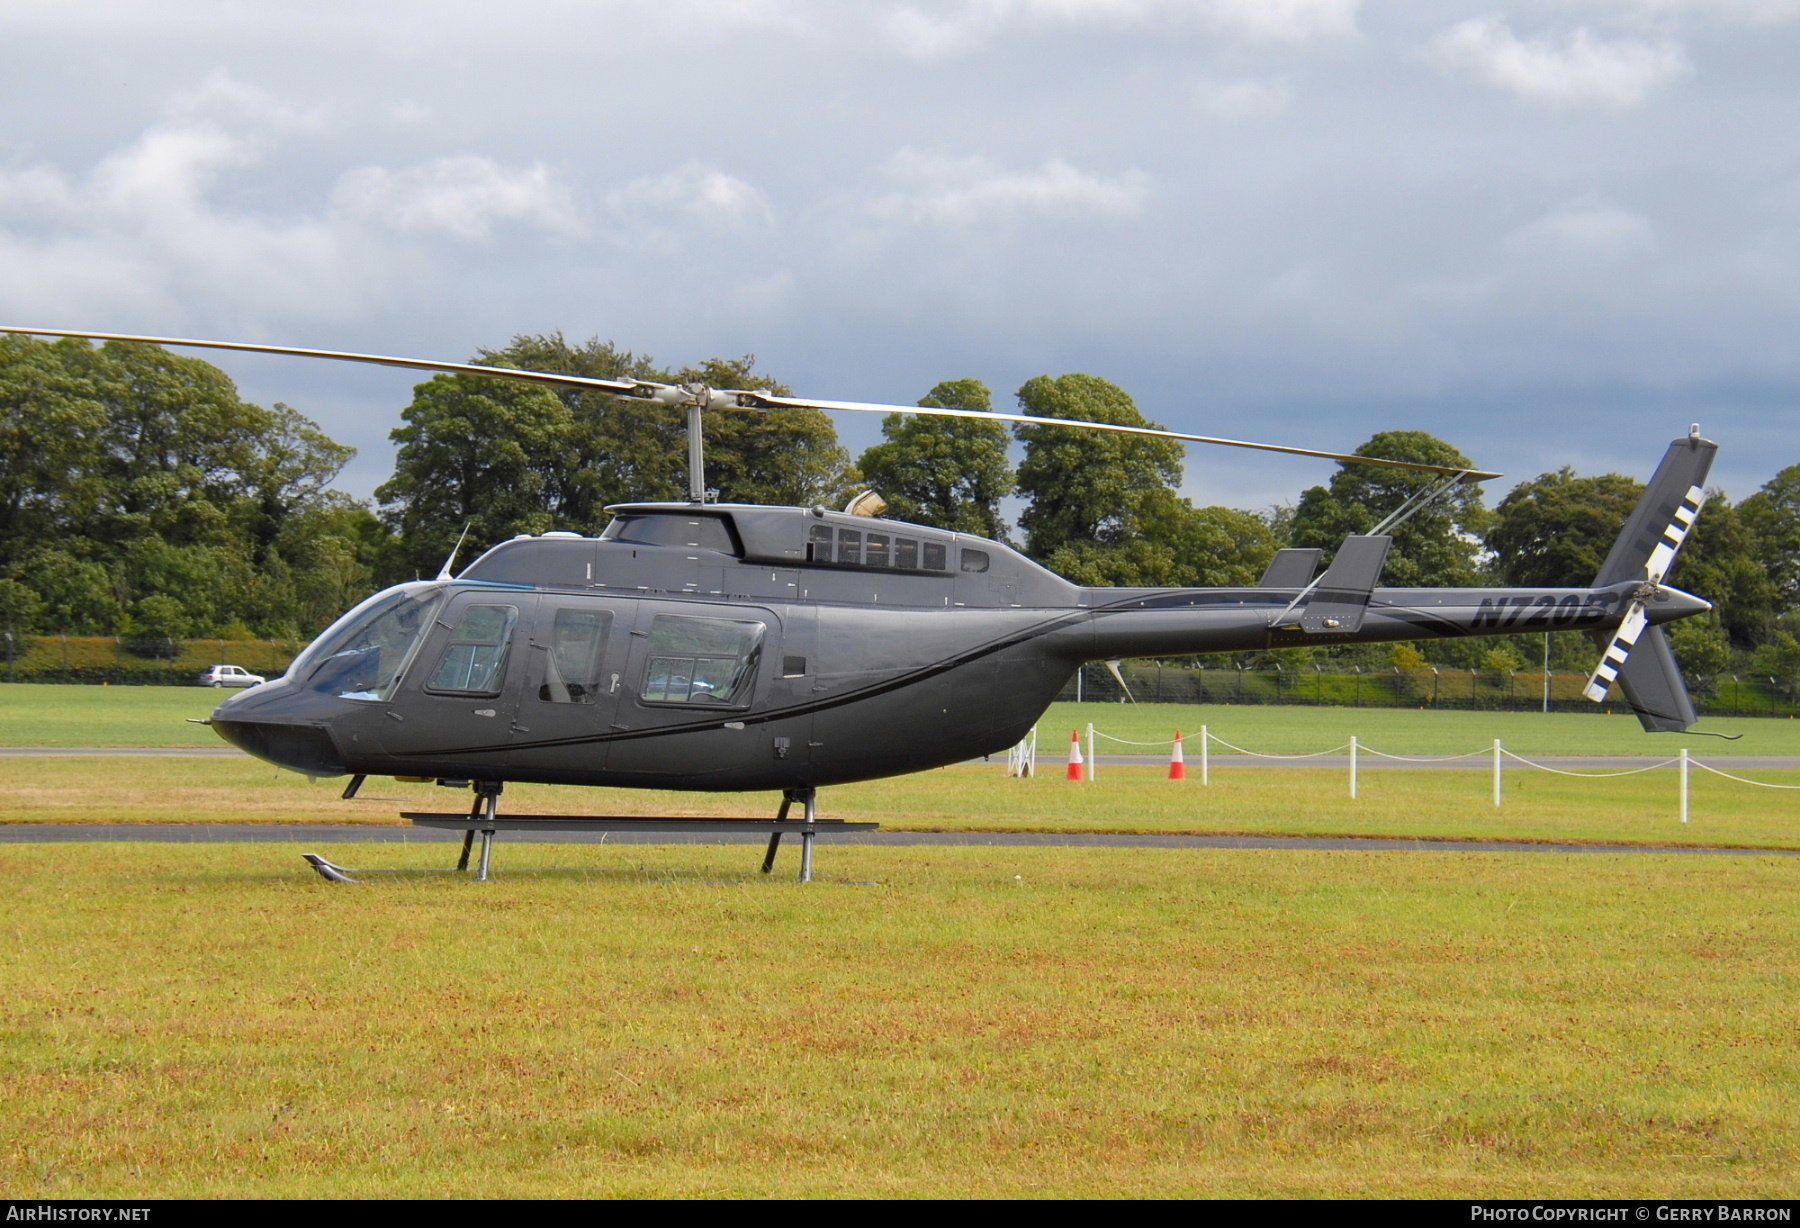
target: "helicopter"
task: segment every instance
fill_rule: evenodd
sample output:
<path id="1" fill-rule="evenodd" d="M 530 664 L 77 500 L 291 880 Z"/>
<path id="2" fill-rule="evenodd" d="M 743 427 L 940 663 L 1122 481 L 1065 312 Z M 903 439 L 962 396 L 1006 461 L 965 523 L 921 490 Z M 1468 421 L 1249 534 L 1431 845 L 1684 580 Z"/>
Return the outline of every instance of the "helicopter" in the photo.
<path id="1" fill-rule="evenodd" d="M 1672 443 L 1592 584 L 1584 588 L 1389 588 L 1378 586 L 1395 527 L 1463 484 L 1498 477 L 1495 473 L 1108 423 L 971 410 L 835 401 L 261 344 L 5 327 L 0 332 L 279 354 L 589 388 L 687 409 L 689 500 L 618 504 L 598 537 L 557 531 L 496 543 L 461 571 L 387 588 L 348 611 L 302 651 L 282 677 L 225 698 L 209 719 L 219 737 L 265 761 L 315 777 L 353 776 L 346 798 L 371 774 L 473 788 L 470 816 L 436 816 L 465 830 L 462 869 L 479 825 L 484 879 L 501 790 L 510 782 L 707 791 L 780 790 L 783 800 L 763 869 L 771 865 L 791 803 L 805 807 L 802 881 L 809 877 L 819 787 L 910 773 L 1000 752 L 1019 742 L 1084 662 L 1582 629 L 1606 646 L 1585 694 L 1598 703 L 1615 683 L 1647 731 L 1683 731 L 1698 720 L 1662 625 L 1710 610 L 1710 603 L 1663 582 L 1702 508 L 1716 445 L 1693 429 Z M 880 496 L 868 491 L 842 509 L 716 503 L 705 488 L 702 410 L 764 411 L 782 407 L 963 417 L 1118 432 L 1426 472 L 1438 479 L 1368 533 L 1348 536 L 1322 573 L 1320 549 L 1280 549 L 1256 586 L 1228 588 L 1090 588 L 1066 581 L 1001 541 L 883 518 Z"/>

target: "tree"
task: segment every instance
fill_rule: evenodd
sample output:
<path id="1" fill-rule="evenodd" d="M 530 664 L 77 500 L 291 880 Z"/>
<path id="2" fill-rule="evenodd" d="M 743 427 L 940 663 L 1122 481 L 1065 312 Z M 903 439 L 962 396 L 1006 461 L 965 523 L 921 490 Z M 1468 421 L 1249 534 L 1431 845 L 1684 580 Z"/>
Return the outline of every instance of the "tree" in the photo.
<path id="1" fill-rule="evenodd" d="M 1466 484 L 1416 514 L 1396 529 L 1382 577 L 1384 583 L 1401 587 L 1467 586 L 1477 582 L 1479 539 L 1490 521 L 1478 485 Z M 1348 534 L 1366 533 L 1416 494 L 1444 481 L 1444 477 L 1433 473 L 1353 464 L 1342 464 L 1327 486 L 1310 488 L 1303 493 L 1292 520 L 1291 541 L 1294 546 L 1323 548 L 1330 557 Z M 1380 432 L 1355 450 L 1355 454 L 1458 468 L 1473 468 L 1471 461 L 1451 445 L 1421 431 Z"/>
<path id="2" fill-rule="evenodd" d="M 1520 483 L 1497 506 L 1485 542 L 1494 555 L 1494 567 L 1507 584 L 1527 587 L 1576 587 L 1591 584 L 1645 488 L 1642 483 L 1617 473 L 1581 478 L 1569 467 Z"/>
<path id="3" fill-rule="evenodd" d="M 1152 500 L 1180 483 L 1183 450 L 1178 441 L 1056 426 L 1020 425 L 1015 432 L 1025 445 L 1025 454 L 1017 473 L 1017 487 L 1031 502 L 1018 523 L 1027 535 L 1027 552 L 1043 561 L 1065 546 L 1088 542 L 1118 547 L 1138 536 L 1145 521 L 1161 507 Z M 1156 426 L 1144 418 L 1124 389 L 1091 375 L 1071 374 L 1058 377 L 1039 376 L 1022 386 L 1017 396 L 1023 413 L 1037 417 L 1070 418 L 1138 426 Z"/>
<path id="4" fill-rule="evenodd" d="M 404 426 L 391 435 L 401 445 L 394 477 L 377 491 L 387 521 L 404 540 L 404 574 L 434 574 L 467 524 L 475 551 L 514 533 L 556 529 L 592 533 L 603 527 L 608 503 L 687 498 L 686 410 L 602 391 L 460 375 L 442 376 L 418 386 Z M 806 504 L 845 495 L 853 474 L 829 416 L 817 410 L 781 409 L 770 411 L 705 411 L 706 481 L 727 502 Z M 481 351 L 481 363 L 610 379 L 640 379 L 663 383 L 703 383 L 712 388 L 763 388 L 785 396 L 787 389 L 754 370 L 754 358 L 715 359 L 672 373 L 657 369 L 651 359 L 594 339 L 576 348 L 558 334 L 516 337 L 505 349 Z"/>
<path id="5" fill-rule="evenodd" d="M 566 403 L 544 387 L 513 381 L 461 374 L 438 375 L 416 387 L 413 401 L 403 413 L 404 424 L 389 435 L 399 445 L 394 476 L 375 491 L 385 517 L 401 539 L 405 556 L 417 576 L 434 575 L 465 530 L 476 551 L 520 533 L 538 533 L 560 527 L 549 495 L 551 470 L 563 461 L 559 449 L 568 436 L 572 416 Z"/>
<path id="6" fill-rule="evenodd" d="M 1746 528 L 1756 540 L 1756 550 L 1778 592 L 1780 606 L 1790 610 L 1800 604 L 1800 465 L 1787 466 L 1740 504 L 1738 509 Z"/>
<path id="7" fill-rule="evenodd" d="M 898 519 L 1001 540 L 1008 531 L 999 511 L 1000 500 L 1013 491 L 1015 479 L 1006 453 L 1010 435 L 1004 423 L 894 413 L 883 419 L 884 442 L 867 449 L 857 463 L 865 482 L 880 492 Z M 918 402 L 921 406 L 991 411 L 991 391 L 978 379 L 942 381 Z"/>
<path id="8" fill-rule="evenodd" d="M 314 423 L 286 405 L 267 410 L 242 400 L 223 371 L 147 344 L 0 340 L 0 569 L 39 597 L 38 624 L 48 630 L 102 632 L 126 629 L 126 621 L 214 633 L 248 620 L 291 629 L 298 620 L 283 596 L 308 581 L 278 549 L 297 521 L 335 497 L 327 489 L 353 452 L 327 438 Z"/>
<path id="9" fill-rule="evenodd" d="M 1667 578 L 1671 584 L 1715 603 L 1718 622 L 1734 646 L 1749 648 L 1766 641 L 1772 631 L 1780 594 L 1759 549 L 1759 541 L 1723 493 L 1714 489 Z"/>

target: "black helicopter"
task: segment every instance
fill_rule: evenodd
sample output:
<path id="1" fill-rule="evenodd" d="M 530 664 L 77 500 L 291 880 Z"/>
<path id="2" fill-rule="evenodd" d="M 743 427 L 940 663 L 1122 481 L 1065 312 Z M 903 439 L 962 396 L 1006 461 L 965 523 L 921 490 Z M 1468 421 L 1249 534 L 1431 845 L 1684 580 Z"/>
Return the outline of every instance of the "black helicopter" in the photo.
<path id="1" fill-rule="evenodd" d="M 1109 424 L 960 410 L 841 402 L 238 343 L 4 327 L 9 332 L 310 356 L 592 388 L 688 408 L 690 502 L 621 504 L 599 537 L 555 532 L 498 543 L 457 575 L 401 585 L 373 596 L 331 625 L 275 680 L 225 699 L 210 718 L 218 735 L 261 759 L 314 776 L 375 775 L 472 784 L 491 824 L 505 781 L 694 790 L 780 790 L 811 817 L 817 787 L 919 771 L 1001 751 L 1020 741 L 1084 661 L 1581 629 L 1608 643 L 1587 694 L 1599 701 L 1615 681 L 1647 731 L 1681 731 L 1698 719 L 1660 624 L 1707 611 L 1710 603 L 1662 583 L 1699 511 L 1717 445 L 1692 432 L 1674 441 L 1592 585 L 1585 588 L 1386 589 L 1377 585 L 1397 524 L 1461 484 L 1497 474 Z M 881 518 L 879 497 L 865 494 L 845 510 L 709 503 L 703 477 L 701 410 L 791 407 L 969 417 L 1125 432 L 1433 472 L 1443 478 L 1368 534 L 1347 537 L 1322 575 L 1319 549 L 1281 549 L 1255 588 L 1085 588 L 1063 580 L 1001 542 Z"/>

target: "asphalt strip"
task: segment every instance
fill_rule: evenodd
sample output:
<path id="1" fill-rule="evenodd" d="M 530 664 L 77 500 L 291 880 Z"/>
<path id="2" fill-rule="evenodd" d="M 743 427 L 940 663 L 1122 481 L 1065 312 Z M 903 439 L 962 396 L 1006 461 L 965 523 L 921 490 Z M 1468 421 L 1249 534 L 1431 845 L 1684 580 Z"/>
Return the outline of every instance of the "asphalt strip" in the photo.
<path id="1" fill-rule="evenodd" d="M 1296 850 L 1521 853 L 1628 853 L 1800 857 L 1800 849 L 1770 849 L 1346 837 L 1220 836 L 1082 833 L 891 832 L 820 834 L 825 843 L 904 847 L 911 846 L 1281 849 Z M 343 844 L 347 843 L 436 844 L 460 843 L 462 833 L 421 828 L 322 825 L 148 824 L 0 824 L 0 844 L 86 842 Z M 767 844 L 766 833 L 506 832 L 502 843 L 629 844 Z"/>

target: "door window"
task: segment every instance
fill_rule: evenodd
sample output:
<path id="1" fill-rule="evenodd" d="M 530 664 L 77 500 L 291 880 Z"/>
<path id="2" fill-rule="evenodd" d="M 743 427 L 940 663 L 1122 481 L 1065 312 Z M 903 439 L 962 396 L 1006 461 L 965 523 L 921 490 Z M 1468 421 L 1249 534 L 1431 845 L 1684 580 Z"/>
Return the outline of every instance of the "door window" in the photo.
<path id="1" fill-rule="evenodd" d="M 427 685 L 429 691 L 473 695 L 498 695 L 503 687 L 509 649 L 518 614 L 515 606 L 470 604 L 463 609 L 442 656 Z"/>
<path id="2" fill-rule="evenodd" d="M 732 706 L 749 703 L 766 626 L 761 622 L 660 615 L 654 618 L 649 636 L 648 660 L 640 695 L 647 702 Z"/>
<path id="3" fill-rule="evenodd" d="M 544 677 L 538 691 L 539 700 L 556 703 L 591 704 L 603 690 L 601 670 L 605 649 L 613 618 L 612 611 L 595 609 L 558 609 L 555 613 L 548 649 L 545 653 Z"/>

